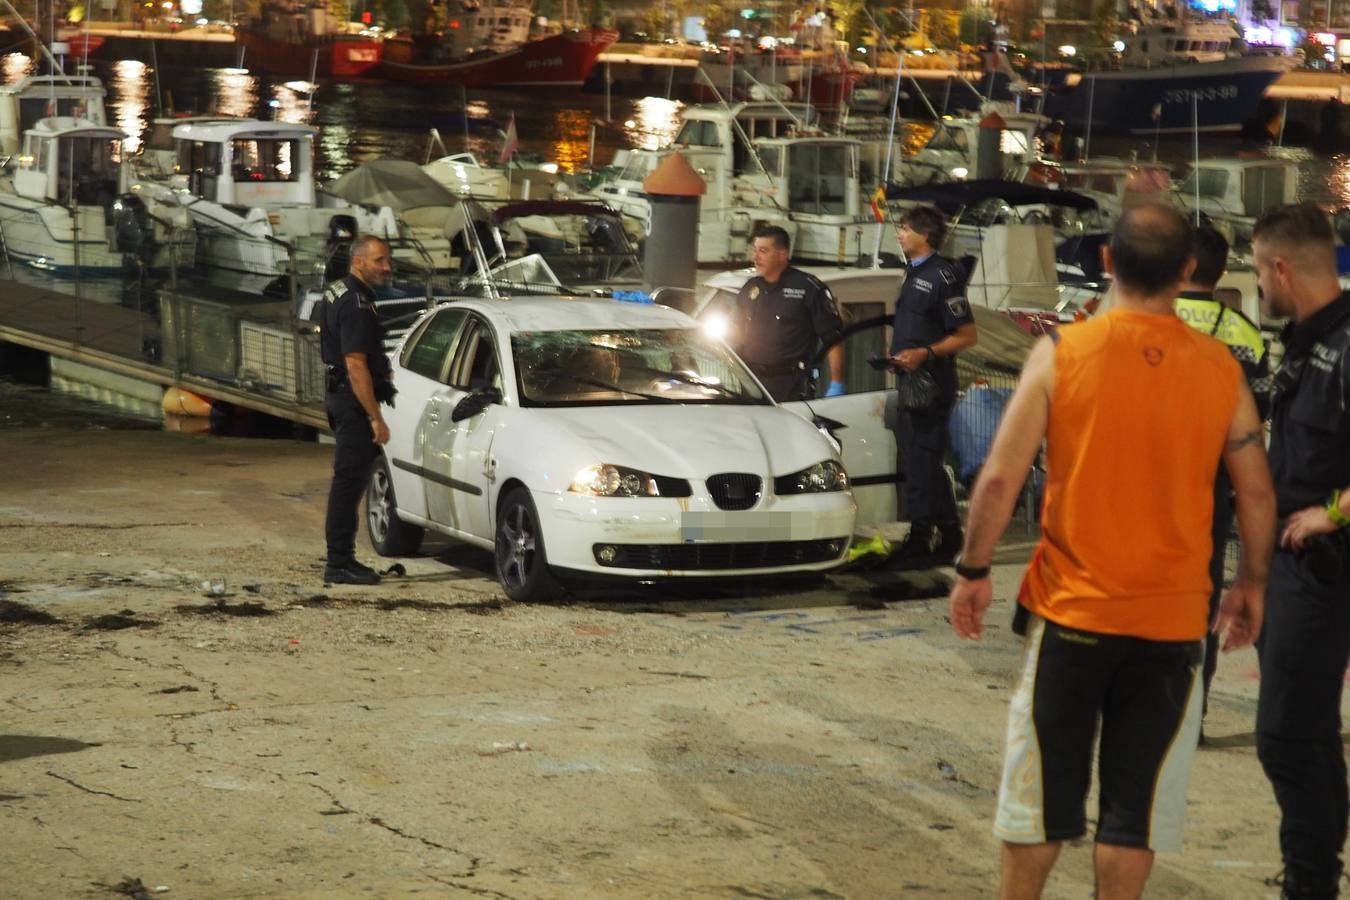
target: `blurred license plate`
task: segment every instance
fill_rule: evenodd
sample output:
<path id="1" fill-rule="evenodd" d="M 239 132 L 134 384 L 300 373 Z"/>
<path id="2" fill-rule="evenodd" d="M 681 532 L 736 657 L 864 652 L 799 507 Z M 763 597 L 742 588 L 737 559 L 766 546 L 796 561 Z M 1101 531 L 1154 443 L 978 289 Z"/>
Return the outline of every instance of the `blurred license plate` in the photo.
<path id="1" fill-rule="evenodd" d="M 681 540 L 688 543 L 707 541 L 765 541 L 794 539 L 794 519 L 802 518 L 786 512 L 747 511 L 743 512 L 712 512 L 693 511 L 681 513 Z M 811 524 L 809 520 L 797 522 L 798 530 L 809 530 Z"/>

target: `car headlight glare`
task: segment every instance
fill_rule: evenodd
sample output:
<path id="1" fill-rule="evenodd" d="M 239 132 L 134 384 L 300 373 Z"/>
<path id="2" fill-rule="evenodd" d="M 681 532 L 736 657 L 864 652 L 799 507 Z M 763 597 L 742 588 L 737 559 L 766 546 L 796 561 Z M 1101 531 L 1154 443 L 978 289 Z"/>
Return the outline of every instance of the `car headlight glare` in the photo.
<path id="1" fill-rule="evenodd" d="M 844 491 L 850 487 L 848 477 L 842 465 L 833 460 L 825 460 L 798 472 L 775 478 L 775 493 L 783 495 Z"/>
<path id="2" fill-rule="evenodd" d="M 624 467 L 607 464 L 595 464 L 578 471 L 568 491 L 596 496 L 649 497 L 661 496 L 655 478 L 650 474 Z"/>

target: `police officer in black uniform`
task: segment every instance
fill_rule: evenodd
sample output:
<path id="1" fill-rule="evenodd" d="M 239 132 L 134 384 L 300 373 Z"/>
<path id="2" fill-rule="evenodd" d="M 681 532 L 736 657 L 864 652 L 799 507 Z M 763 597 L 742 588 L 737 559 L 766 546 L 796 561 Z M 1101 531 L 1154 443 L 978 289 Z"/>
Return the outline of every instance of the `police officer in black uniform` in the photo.
<path id="1" fill-rule="evenodd" d="M 921 206 L 908 209 L 899 220 L 899 241 L 908 261 L 907 272 L 897 300 L 890 351 L 892 362 L 902 378 L 923 368 L 932 376 L 938 388 L 933 403 L 922 409 L 897 409 L 897 443 L 905 476 L 904 498 L 911 529 L 899 551 L 899 560 L 914 564 L 945 564 L 953 560 L 963 540 L 954 493 L 943 464 L 949 444 L 948 422 L 957 392 L 955 354 L 977 343 L 977 330 L 965 292 L 966 274 L 958 264 L 937 254 L 947 230 L 941 213 L 933 207 Z"/>
<path id="2" fill-rule="evenodd" d="M 837 343 L 844 327 L 833 293 L 817 278 L 788 265 L 791 243 L 786 231 L 779 226 L 761 225 L 754 233 L 752 241 L 755 276 L 748 280 L 738 293 L 732 331 L 733 347 L 778 402 L 806 398 L 810 373 L 807 368 L 822 347 L 829 347 L 830 382 L 824 396 L 834 396 L 844 393 L 845 354 L 842 342 Z"/>
<path id="3" fill-rule="evenodd" d="M 1339 291 L 1333 234 L 1326 213 L 1313 204 L 1298 204 L 1269 211 L 1254 228 L 1253 255 L 1261 291 L 1274 315 L 1292 319 L 1281 337 L 1286 352 L 1274 377 L 1270 456 L 1279 517 L 1279 545 L 1271 563 L 1263 630 L 1257 644 L 1261 675 L 1256 727 L 1258 754 L 1281 810 L 1280 844 L 1284 865 L 1282 897 L 1319 900 L 1337 897 L 1350 807 L 1340 709 L 1350 645 L 1350 486 L 1350 295 Z"/>
<path id="4" fill-rule="evenodd" d="M 380 446 L 389 440 L 389 431 L 380 410 L 381 401 L 392 405 L 393 395 L 389 362 L 383 346 L 384 332 L 373 305 L 376 288 L 389 286 L 392 276 L 389 245 L 377 237 L 362 234 L 352 242 L 350 274 L 328 286 L 315 316 L 320 325 L 322 358 L 327 368 L 326 412 L 336 443 L 325 527 L 327 550 L 324 582 L 373 585 L 381 580 L 375 571 L 357 561 L 354 555 L 359 503 Z"/>

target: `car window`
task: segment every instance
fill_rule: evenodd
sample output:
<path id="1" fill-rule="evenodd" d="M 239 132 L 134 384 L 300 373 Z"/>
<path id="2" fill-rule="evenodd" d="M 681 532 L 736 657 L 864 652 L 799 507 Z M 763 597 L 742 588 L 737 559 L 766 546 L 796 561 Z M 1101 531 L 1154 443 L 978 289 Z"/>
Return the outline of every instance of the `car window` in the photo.
<path id="1" fill-rule="evenodd" d="M 408 341 L 401 354 L 400 363 L 403 367 L 433 380 L 445 383 L 444 372 L 450 356 L 450 351 L 467 315 L 464 309 L 441 309 L 425 320 L 417 331 Z"/>
<path id="2" fill-rule="evenodd" d="M 850 303 L 848 309 L 853 322 L 845 328 L 842 338 L 845 348 L 845 394 L 853 394 L 894 389 L 896 376 L 885 366 L 879 366 L 872 361 L 886 355 L 889 349 L 892 319 L 885 314 L 885 303 Z M 822 349 L 812 366 L 821 375 L 810 382 L 808 399 L 820 398 L 829 385 L 828 347 Z"/>
<path id="3" fill-rule="evenodd" d="M 501 388 L 500 372 L 492 332 L 485 322 L 474 318 L 467 328 L 455 354 L 448 381 L 451 386 L 467 391 L 477 391 L 489 388 Z"/>
<path id="4" fill-rule="evenodd" d="M 527 406 L 635 404 L 664 402 L 762 404 L 769 402 L 741 362 L 721 342 L 710 339 L 698 328 L 626 330 L 580 330 L 515 333 L 511 339 L 522 403 Z"/>

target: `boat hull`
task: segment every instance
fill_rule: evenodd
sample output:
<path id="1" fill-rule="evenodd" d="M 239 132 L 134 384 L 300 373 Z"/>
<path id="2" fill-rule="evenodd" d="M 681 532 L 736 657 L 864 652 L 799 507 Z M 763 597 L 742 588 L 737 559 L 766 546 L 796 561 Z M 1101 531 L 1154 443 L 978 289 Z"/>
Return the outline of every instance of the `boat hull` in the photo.
<path id="1" fill-rule="evenodd" d="M 1095 131 L 1140 134 L 1188 132 L 1196 128 L 1201 131 L 1236 131 L 1254 115 L 1267 89 L 1288 69 L 1289 62 L 1281 57 L 1247 57 L 1223 61 L 1083 74 L 1080 81 L 1064 93 L 1047 98 L 1046 113 L 1081 131 L 1090 127 Z M 1193 110 L 1192 96 L 1199 98 Z"/>
<path id="2" fill-rule="evenodd" d="M 618 33 L 593 27 L 559 34 L 527 42 L 515 50 L 498 54 L 476 54 L 468 58 L 445 62 L 418 62 L 411 40 L 391 39 L 386 41 L 384 59 L 374 75 L 390 80 L 415 83 L 460 85 L 472 87 L 528 87 L 581 85 L 590 74 L 600 54 L 618 39 Z"/>
<path id="3" fill-rule="evenodd" d="M 236 42 L 243 51 L 244 66 L 273 74 L 308 78 L 312 70 L 316 77 L 358 77 L 371 74 L 382 60 L 382 43 L 378 40 L 355 37 L 339 36 L 307 41 L 287 41 L 275 39 L 255 31 L 241 29 L 236 32 Z"/>

